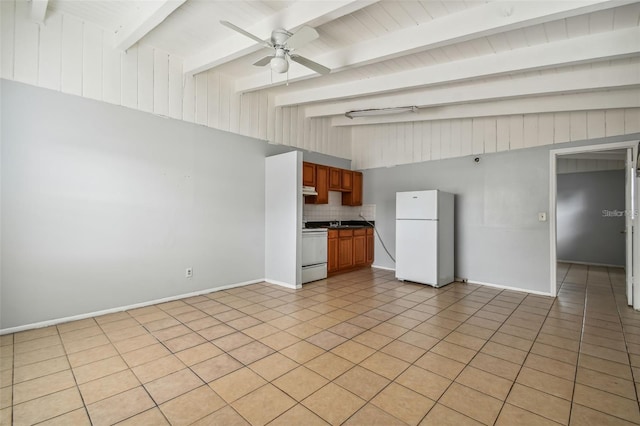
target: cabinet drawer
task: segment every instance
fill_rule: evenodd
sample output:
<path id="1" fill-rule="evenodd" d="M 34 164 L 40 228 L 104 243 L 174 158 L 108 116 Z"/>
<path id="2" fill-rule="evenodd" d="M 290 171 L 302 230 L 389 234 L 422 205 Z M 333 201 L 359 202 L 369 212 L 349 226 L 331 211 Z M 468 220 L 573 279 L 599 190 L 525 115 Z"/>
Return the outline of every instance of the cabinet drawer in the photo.
<path id="1" fill-rule="evenodd" d="M 329 230 L 328 233 L 328 238 L 338 238 L 338 230 Z"/>
<path id="2" fill-rule="evenodd" d="M 339 236 L 342 237 L 348 237 L 353 236 L 353 230 L 339 230 Z"/>
<path id="3" fill-rule="evenodd" d="M 357 230 L 353 230 L 353 235 L 356 236 L 366 235 L 366 230 L 364 229 L 355 229 Z"/>
<path id="4" fill-rule="evenodd" d="M 373 235 L 374 232 L 373 228 L 367 228 L 366 231 L 366 235 Z"/>

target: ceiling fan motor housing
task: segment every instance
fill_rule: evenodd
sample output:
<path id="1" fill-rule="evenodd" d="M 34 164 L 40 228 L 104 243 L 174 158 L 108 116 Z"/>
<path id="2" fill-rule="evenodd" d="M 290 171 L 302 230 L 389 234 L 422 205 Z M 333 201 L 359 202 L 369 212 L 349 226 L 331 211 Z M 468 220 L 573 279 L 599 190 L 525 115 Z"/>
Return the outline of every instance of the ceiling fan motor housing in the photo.
<path id="1" fill-rule="evenodd" d="M 271 38 L 271 43 L 274 47 L 278 48 L 280 47 L 284 47 L 287 39 L 290 38 L 293 34 L 286 30 L 281 28 L 272 31 Z"/>

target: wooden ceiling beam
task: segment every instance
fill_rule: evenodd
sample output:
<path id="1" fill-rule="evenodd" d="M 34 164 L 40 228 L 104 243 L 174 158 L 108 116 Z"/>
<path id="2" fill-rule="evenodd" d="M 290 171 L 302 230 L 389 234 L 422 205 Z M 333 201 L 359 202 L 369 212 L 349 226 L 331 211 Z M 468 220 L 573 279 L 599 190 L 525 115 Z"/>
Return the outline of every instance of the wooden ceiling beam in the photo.
<path id="1" fill-rule="evenodd" d="M 335 72 L 382 61 L 426 50 L 433 49 L 499 33 L 621 6 L 635 2 L 631 0 L 611 1 L 607 0 L 595 0 L 591 1 L 525 1 L 492 2 L 438 18 L 419 25 L 392 32 L 385 36 L 348 46 L 312 59 L 330 68 Z M 247 92 L 287 84 L 287 75 L 272 75 L 270 70 L 236 80 L 236 92 Z M 303 67 L 292 67 L 288 74 L 288 81 L 293 82 L 318 77 L 318 74 Z"/>
<path id="2" fill-rule="evenodd" d="M 488 55 L 434 65 L 357 81 L 283 93 L 275 96 L 275 106 L 299 105 L 317 102 L 336 101 L 342 99 L 378 95 L 392 92 L 491 77 L 513 73 L 569 66 L 583 63 L 610 60 L 640 54 L 640 30 L 635 27 L 622 30 L 596 34 Z"/>
<path id="3" fill-rule="evenodd" d="M 115 38 L 115 48 L 121 50 L 125 51 L 135 44 L 162 22 L 187 0 L 167 0 L 161 1 L 157 0 L 153 1 L 140 2 L 135 14 L 129 17 L 128 21 L 124 23 L 116 33 Z"/>
<path id="4" fill-rule="evenodd" d="M 247 28 L 245 30 L 264 40 L 269 40 L 272 30 L 279 28 L 294 30 L 304 25 L 317 26 L 353 12 L 374 3 L 379 0 L 336 0 L 332 1 L 314 2 L 311 7 L 306 1 L 299 1 L 279 12 L 274 14 Z M 184 74 L 190 76 L 224 64 L 238 58 L 254 52 L 264 47 L 246 37 L 229 30 L 229 37 L 213 45 L 207 49 L 195 55 L 185 58 L 184 63 Z M 211 25 L 220 25 L 217 21 Z"/>
<path id="5" fill-rule="evenodd" d="M 31 5 L 30 18 L 34 21 L 41 24 L 45 21 L 48 4 L 48 0 L 32 0 Z"/>
<path id="6" fill-rule="evenodd" d="M 426 108 L 462 103 L 556 94 L 613 89 L 640 85 L 640 67 L 638 62 L 623 62 L 573 70 L 567 70 L 539 75 L 514 76 L 514 78 L 475 81 L 440 87 L 434 87 L 420 90 L 341 102 L 306 106 L 305 117 L 320 117 L 344 115 L 348 111 L 368 109 L 377 109 L 410 106 Z"/>
<path id="7" fill-rule="evenodd" d="M 493 100 L 463 104 L 448 105 L 423 109 L 414 114 L 406 114 L 382 117 L 364 117 L 356 119 L 350 119 L 344 116 L 336 116 L 331 119 L 331 125 L 336 127 L 347 126 L 355 126 L 440 120 L 459 119 L 481 117 L 504 116 L 519 114 L 550 113 L 625 108 L 635 108 L 639 106 L 640 89 L 630 89 L 626 88 L 621 90 L 611 90 L 592 92 L 542 96 L 521 99 Z"/>

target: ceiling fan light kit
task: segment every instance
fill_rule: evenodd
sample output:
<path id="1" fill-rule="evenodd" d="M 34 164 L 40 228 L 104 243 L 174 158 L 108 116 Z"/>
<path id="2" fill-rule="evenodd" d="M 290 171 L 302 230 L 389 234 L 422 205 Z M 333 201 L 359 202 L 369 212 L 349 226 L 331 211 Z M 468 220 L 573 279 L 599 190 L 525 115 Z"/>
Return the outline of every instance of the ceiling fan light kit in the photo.
<path id="1" fill-rule="evenodd" d="M 271 70 L 277 73 L 283 73 L 287 72 L 289 68 L 289 64 L 286 58 L 286 55 L 283 49 L 278 49 L 275 56 L 270 59 L 270 64 Z"/>
<path id="2" fill-rule="evenodd" d="M 405 106 L 403 107 L 395 107 L 387 108 L 371 109 L 355 110 L 345 113 L 345 116 L 351 119 L 358 117 L 362 117 L 377 116 L 398 114 L 410 112 L 415 113 L 419 110 L 417 106 Z"/>
<path id="3" fill-rule="evenodd" d="M 274 54 L 263 58 L 255 62 L 253 66 L 265 66 L 269 64 L 272 71 L 278 73 L 286 73 L 289 68 L 289 59 L 302 65 L 320 74 L 328 74 L 330 69 L 306 58 L 292 53 L 296 49 L 320 37 L 316 30 L 308 26 L 304 26 L 294 33 L 292 33 L 284 29 L 279 28 L 272 31 L 270 41 L 265 42 L 258 37 L 227 21 L 220 20 L 221 24 L 269 48 L 274 49 Z"/>

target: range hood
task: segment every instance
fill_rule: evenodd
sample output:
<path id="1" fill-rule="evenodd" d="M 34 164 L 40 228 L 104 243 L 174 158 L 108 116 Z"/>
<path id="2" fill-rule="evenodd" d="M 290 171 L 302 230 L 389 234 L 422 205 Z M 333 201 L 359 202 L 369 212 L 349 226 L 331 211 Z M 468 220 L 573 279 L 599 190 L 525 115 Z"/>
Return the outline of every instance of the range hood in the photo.
<path id="1" fill-rule="evenodd" d="M 302 192 L 303 196 L 314 196 L 318 195 L 318 194 L 315 189 L 315 187 L 307 186 L 303 186 L 302 188 Z"/>

